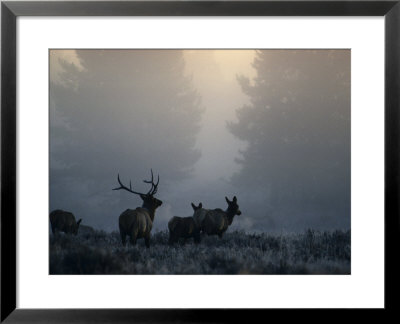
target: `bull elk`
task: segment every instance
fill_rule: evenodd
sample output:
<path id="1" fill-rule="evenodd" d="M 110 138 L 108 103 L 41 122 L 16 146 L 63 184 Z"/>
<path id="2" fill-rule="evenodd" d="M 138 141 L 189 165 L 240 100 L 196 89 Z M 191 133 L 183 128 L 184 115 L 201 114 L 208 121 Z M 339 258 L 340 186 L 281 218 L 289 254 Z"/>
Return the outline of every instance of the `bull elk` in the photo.
<path id="1" fill-rule="evenodd" d="M 81 223 L 82 219 L 77 220 L 76 222 L 75 216 L 70 212 L 65 211 L 61 210 L 55 210 L 50 213 L 50 221 L 53 234 L 56 234 L 56 232 L 63 232 L 67 234 L 72 234 L 77 235 L 80 223 Z"/>
<path id="2" fill-rule="evenodd" d="M 170 235 L 169 238 L 169 243 L 172 244 L 178 241 L 180 238 L 184 238 L 184 243 L 186 243 L 186 240 L 193 237 L 195 243 L 200 243 L 200 230 L 195 221 L 193 217 L 183 217 L 173 216 L 168 223 L 168 227 Z"/>
<path id="3" fill-rule="evenodd" d="M 159 175 L 158 178 L 157 183 L 154 183 L 153 172 L 151 169 L 151 180 L 142 180 L 146 183 L 151 184 L 150 190 L 145 194 L 133 190 L 130 182 L 129 188 L 123 185 L 118 174 L 118 182 L 120 186 L 112 190 L 125 190 L 131 193 L 139 195 L 143 202 L 142 207 L 139 207 L 133 210 L 129 209 L 125 210 L 119 217 L 119 227 L 121 239 L 124 246 L 126 245 L 126 236 L 130 236 L 130 241 L 132 245 L 136 245 L 136 240 L 140 238 L 144 238 L 146 247 L 150 248 L 150 233 L 153 223 L 156 209 L 162 205 L 162 201 L 154 197 L 157 191 L 159 180 Z"/>
<path id="4" fill-rule="evenodd" d="M 223 234 L 232 223 L 233 219 L 235 215 L 242 215 L 238 205 L 236 195 L 231 202 L 226 196 L 225 199 L 228 204 L 228 208 L 224 211 L 220 209 L 209 210 L 206 214 L 202 223 L 202 229 L 206 234 L 211 235 L 218 235 L 221 239 Z"/>

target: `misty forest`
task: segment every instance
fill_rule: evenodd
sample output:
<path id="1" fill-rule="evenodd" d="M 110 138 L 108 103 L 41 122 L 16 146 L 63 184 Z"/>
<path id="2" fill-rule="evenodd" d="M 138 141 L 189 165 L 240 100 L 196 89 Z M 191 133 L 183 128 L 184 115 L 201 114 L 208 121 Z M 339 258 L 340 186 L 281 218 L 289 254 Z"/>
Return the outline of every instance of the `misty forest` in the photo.
<path id="1" fill-rule="evenodd" d="M 350 50 L 50 50 L 50 145 L 49 274 L 350 274 L 351 255 L 350 210 L 350 90 Z"/>

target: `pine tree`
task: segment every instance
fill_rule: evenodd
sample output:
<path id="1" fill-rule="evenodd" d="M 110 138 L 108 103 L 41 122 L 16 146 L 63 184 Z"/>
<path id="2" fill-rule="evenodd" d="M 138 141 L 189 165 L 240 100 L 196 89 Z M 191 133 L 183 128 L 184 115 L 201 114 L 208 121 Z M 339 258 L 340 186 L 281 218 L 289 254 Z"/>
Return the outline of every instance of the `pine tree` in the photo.
<path id="1" fill-rule="evenodd" d="M 241 171 L 232 178 L 233 182 L 239 185 L 269 190 L 268 203 L 276 209 L 312 211 L 320 210 L 340 212 L 349 217 L 350 195 L 350 52 L 345 50 L 258 50 L 253 66 L 258 73 L 254 81 L 242 76 L 238 78 L 243 91 L 249 96 L 250 104 L 237 110 L 238 123 L 229 123 L 228 127 L 231 133 L 248 144 L 238 160 L 242 167 Z"/>
<path id="2" fill-rule="evenodd" d="M 97 197 L 98 204 L 106 210 L 117 201 L 115 192 L 111 194 L 111 190 L 117 183 L 117 172 L 126 182 L 130 179 L 137 190 L 147 191 L 148 187 L 141 180 L 148 178 L 152 167 L 156 174 L 160 173 L 160 189 L 168 182 L 190 176 L 194 163 L 200 158 L 200 152 L 194 147 L 203 109 L 200 105 L 200 97 L 193 87 L 190 78 L 184 75 L 184 60 L 182 51 L 176 50 L 78 50 L 77 54 L 83 68 L 79 69 L 74 64 L 63 62 L 62 82 L 50 83 L 50 169 L 51 205 L 67 205 L 78 210 L 88 209 L 87 197 Z M 132 197 L 125 196 L 128 200 L 132 201 Z"/>

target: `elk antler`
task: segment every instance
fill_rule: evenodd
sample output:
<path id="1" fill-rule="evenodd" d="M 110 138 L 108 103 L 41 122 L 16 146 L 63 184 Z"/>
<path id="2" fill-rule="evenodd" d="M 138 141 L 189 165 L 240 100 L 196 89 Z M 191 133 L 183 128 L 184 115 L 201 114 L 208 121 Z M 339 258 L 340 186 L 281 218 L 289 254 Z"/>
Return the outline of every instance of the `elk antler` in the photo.
<path id="1" fill-rule="evenodd" d="M 158 174 L 158 179 L 156 184 L 154 184 L 154 181 L 153 172 L 151 168 L 151 180 L 143 180 L 144 182 L 153 185 L 147 194 L 152 196 L 156 194 L 158 188 L 159 180 L 159 176 Z"/>
<path id="2" fill-rule="evenodd" d="M 118 173 L 118 181 L 120 185 L 121 186 L 113 189 L 111 190 L 119 190 L 123 189 L 134 194 L 151 196 L 155 195 L 157 191 L 159 182 L 159 176 L 158 174 L 158 179 L 156 185 L 154 182 L 154 178 L 152 168 L 151 171 L 151 180 L 143 180 L 144 182 L 152 185 L 150 190 L 146 194 L 134 191 L 132 188 L 131 184 L 131 180 L 129 188 L 122 184 Z"/>
<path id="3" fill-rule="evenodd" d="M 118 175 L 118 181 L 120 185 L 120 187 L 112 189 L 113 190 L 119 190 L 123 189 L 128 191 L 134 194 L 143 195 L 145 194 L 138 192 L 132 190 L 131 181 L 130 182 L 130 187 L 128 188 L 122 184 L 122 183 L 120 179 L 119 174 Z"/>

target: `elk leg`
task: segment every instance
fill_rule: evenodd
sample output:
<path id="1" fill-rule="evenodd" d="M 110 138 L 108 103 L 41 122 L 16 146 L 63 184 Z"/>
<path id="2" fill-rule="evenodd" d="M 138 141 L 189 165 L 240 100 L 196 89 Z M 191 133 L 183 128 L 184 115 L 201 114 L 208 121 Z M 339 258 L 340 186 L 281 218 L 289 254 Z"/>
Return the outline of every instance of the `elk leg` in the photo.
<path id="1" fill-rule="evenodd" d="M 150 234 L 146 234 L 145 238 L 144 236 L 145 241 L 145 245 L 148 249 L 150 246 Z"/>
<path id="2" fill-rule="evenodd" d="M 126 245 L 126 234 L 121 231 L 120 234 L 123 247 L 124 246 Z"/>
<path id="3" fill-rule="evenodd" d="M 130 237 L 130 243 L 134 246 L 136 245 L 137 239 L 137 238 L 135 234 L 132 234 Z"/>
<path id="4" fill-rule="evenodd" d="M 140 237 L 140 236 L 137 229 L 131 229 L 130 232 L 129 237 L 130 235 L 130 243 L 134 246 L 136 245 L 138 236 Z"/>
<path id="5" fill-rule="evenodd" d="M 200 233 L 195 233 L 194 236 L 194 241 L 196 244 L 200 243 L 201 239 Z"/>
<path id="6" fill-rule="evenodd" d="M 125 246 L 126 244 L 126 234 L 125 230 L 121 227 L 121 224 L 119 224 L 120 235 L 121 237 L 122 245 Z"/>

